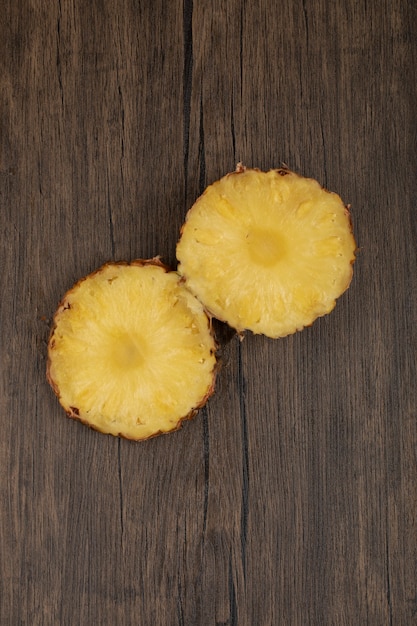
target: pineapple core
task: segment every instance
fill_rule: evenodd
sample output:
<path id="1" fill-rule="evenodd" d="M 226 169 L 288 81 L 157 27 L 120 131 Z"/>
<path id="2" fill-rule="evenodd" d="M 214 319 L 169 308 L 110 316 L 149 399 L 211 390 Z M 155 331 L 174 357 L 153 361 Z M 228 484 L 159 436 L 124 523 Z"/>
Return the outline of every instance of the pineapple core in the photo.
<path id="1" fill-rule="evenodd" d="M 279 232 L 269 231 L 262 228 L 253 227 L 248 232 L 246 237 L 249 256 L 252 262 L 262 267 L 268 267 L 276 264 L 281 259 L 285 258 L 286 247 L 285 238 Z"/>
<path id="2" fill-rule="evenodd" d="M 176 429 L 182 420 L 192 415 L 207 399 L 213 391 L 216 346 L 211 332 L 208 318 L 199 302 L 181 283 L 177 273 L 168 271 L 156 260 L 138 261 L 129 264 L 108 264 L 78 283 L 65 296 L 56 314 L 48 349 L 48 377 L 62 404 L 70 416 L 75 417 L 100 431 L 133 439 L 144 439 L 159 433 Z"/>
<path id="3" fill-rule="evenodd" d="M 311 324 L 316 318 L 330 312 L 334 308 L 336 300 L 350 285 L 356 246 L 352 233 L 349 212 L 338 195 L 325 190 L 314 180 L 302 177 L 286 169 L 265 172 L 239 167 L 237 171 L 227 175 L 207 188 L 188 213 L 177 247 L 178 269 L 189 288 L 215 317 L 226 322 L 240 332 L 246 329 L 272 337 L 283 337 Z"/>

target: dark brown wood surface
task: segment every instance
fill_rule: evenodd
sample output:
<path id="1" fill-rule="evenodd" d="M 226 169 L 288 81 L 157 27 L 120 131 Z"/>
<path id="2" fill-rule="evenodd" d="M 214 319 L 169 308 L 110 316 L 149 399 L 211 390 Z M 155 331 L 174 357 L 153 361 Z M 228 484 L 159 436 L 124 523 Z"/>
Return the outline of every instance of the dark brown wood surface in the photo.
<path id="1" fill-rule="evenodd" d="M 417 242 L 416 63 L 417 10 L 408 0 L 318 0 L 314 1 L 174 0 L 5 0 L 0 7 L 1 111 L 0 386 L 1 434 L 0 625 L 185 626 L 411 625 L 417 623 L 417 545 L 416 248 Z M 45 379 L 46 346 L 51 318 L 60 298 L 75 281 L 107 261 L 159 255 L 175 267 L 175 246 L 185 213 L 205 186 L 235 167 L 238 161 L 265 169 L 283 164 L 320 182 L 351 204 L 358 254 L 352 286 L 329 315 L 301 333 L 278 341 L 248 334 L 242 343 L 222 330 L 224 345 L 216 393 L 197 417 L 178 432 L 139 444 L 102 435 L 66 418 Z"/>

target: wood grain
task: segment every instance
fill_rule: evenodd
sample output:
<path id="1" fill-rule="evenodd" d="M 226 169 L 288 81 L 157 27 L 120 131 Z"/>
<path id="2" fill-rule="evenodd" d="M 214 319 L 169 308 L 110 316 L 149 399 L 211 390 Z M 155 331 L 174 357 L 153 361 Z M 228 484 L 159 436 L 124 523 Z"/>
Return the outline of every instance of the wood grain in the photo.
<path id="1" fill-rule="evenodd" d="M 55 2 L 4 0 L 0 19 L 1 71 L 0 382 L 1 436 L 0 624 L 15 626 L 149 624 L 160 626 L 408 625 L 417 623 L 416 245 L 416 12 L 413 3 L 357 0 L 304 2 L 232 1 L 59 0 Z M 45 358 L 50 319 L 60 298 L 74 282 L 106 261 L 159 255 L 175 267 L 175 244 L 186 212 L 203 188 L 240 162 L 264 168 L 286 165 L 338 192 L 351 207 L 359 250 L 353 283 L 332 314 L 297 335 L 276 341 L 249 334 L 242 342 L 222 328 L 223 348 L 217 391 L 205 409 L 177 433 L 139 444 L 100 435 L 66 418 L 45 381 Z"/>

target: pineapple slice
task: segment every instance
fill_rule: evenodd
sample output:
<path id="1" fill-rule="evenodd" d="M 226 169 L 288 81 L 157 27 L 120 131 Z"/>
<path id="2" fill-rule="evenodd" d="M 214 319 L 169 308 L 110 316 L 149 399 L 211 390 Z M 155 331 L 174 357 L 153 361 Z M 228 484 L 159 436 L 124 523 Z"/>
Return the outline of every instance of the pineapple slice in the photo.
<path id="1" fill-rule="evenodd" d="M 157 258 L 145 261 L 138 260 L 128 264 L 109 263 L 76 284 L 65 296 L 56 313 L 48 347 L 47 377 L 68 415 L 102 432 L 137 440 L 144 439 L 179 428 L 183 420 L 192 417 L 214 391 L 215 353 L 216 347 L 208 317 L 199 301 L 184 286 L 176 272 L 170 272 Z"/>
<path id="2" fill-rule="evenodd" d="M 216 318 L 225 321 L 239 332 L 246 329 L 275 338 L 286 336 L 311 324 L 318 317 L 328 313 L 334 308 L 336 299 L 348 288 L 352 277 L 356 246 L 352 231 L 349 213 L 339 196 L 325 190 L 314 180 L 302 177 L 286 169 L 263 172 L 238 165 L 237 170 L 209 186 L 188 212 L 177 247 L 178 269 L 190 289 Z"/>

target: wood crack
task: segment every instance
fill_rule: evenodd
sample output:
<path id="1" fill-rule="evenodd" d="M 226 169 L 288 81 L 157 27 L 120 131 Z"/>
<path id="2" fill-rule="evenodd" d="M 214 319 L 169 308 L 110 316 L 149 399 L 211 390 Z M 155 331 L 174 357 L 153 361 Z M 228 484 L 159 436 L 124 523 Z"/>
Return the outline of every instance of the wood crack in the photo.
<path id="1" fill-rule="evenodd" d="M 119 83 L 118 87 L 119 101 L 120 108 L 121 124 L 121 147 L 120 166 L 122 178 L 123 178 L 122 164 L 124 159 L 125 153 L 125 113 L 123 101 L 123 97 L 121 87 Z"/>
<path id="2" fill-rule="evenodd" d="M 324 180 L 324 185 L 327 189 L 327 182 L 328 178 L 327 165 L 326 148 L 325 137 L 324 129 L 323 127 L 322 112 L 320 112 L 320 127 L 322 143 L 323 154 L 323 158 Z"/>
<path id="3" fill-rule="evenodd" d="M 120 540 L 122 546 L 123 544 L 124 530 L 123 507 L 123 498 L 122 479 L 122 475 L 121 452 L 121 441 L 119 437 L 118 442 L 118 468 L 119 490 L 119 497 L 120 519 Z"/>
<path id="4" fill-rule="evenodd" d="M 200 106 L 200 113 L 199 136 L 199 167 L 200 165 L 199 174 L 199 192 L 201 195 L 204 191 L 206 184 L 206 171 L 205 154 L 204 131 L 203 105 L 202 98 L 202 93 L 201 91 Z"/>
<path id="5" fill-rule="evenodd" d="M 232 559 L 230 556 L 229 567 L 229 592 L 230 614 L 230 618 L 228 622 L 231 626 L 237 626 L 238 622 L 238 607 L 236 595 L 236 591 L 235 584 L 233 578 L 233 568 Z"/>
<path id="6" fill-rule="evenodd" d="M 58 81 L 60 95 L 61 99 L 61 104 L 64 108 L 64 93 L 62 75 L 62 67 L 60 50 L 61 38 L 61 25 L 62 13 L 61 0 L 58 0 L 58 6 L 57 29 L 57 51 L 56 62 Z"/>
<path id="7" fill-rule="evenodd" d="M 113 215 L 111 203 L 110 184 L 110 177 L 108 172 L 107 175 L 107 182 L 108 212 L 109 232 L 110 236 L 111 252 L 111 256 L 114 261 L 115 255 L 115 249 L 114 228 Z"/>
<path id="8" fill-rule="evenodd" d="M 246 578 L 246 550 L 248 527 L 249 488 L 249 461 L 248 438 L 247 418 L 245 398 L 245 393 L 246 383 L 243 370 L 242 355 L 242 349 L 241 342 L 239 342 L 238 349 L 238 360 L 239 396 L 242 433 L 242 482 L 241 505 L 241 557 L 244 577 Z"/>
<path id="9" fill-rule="evenodd" d="M 231 116 L 230 120 L 231 128 L 232 143 L 233 155 L 233 161 L 235 165 L 237 160 L 236 157 L 236 136 L 235 132 L 234 113 L 234 103 L 233 99 L 234 95 L 232 91 L 231 106 Z"/>
<path id="10" fill-rule="evenodd" d="M 391 591 L 390 568 L 389 544 L 388 530 L 387 528 L 386 539 L 386 591 L 387 601 L 389 616 L 389 626 L 393 626 L 393 617 L 392 602 Z"/>
<path id="11" fill-rule="evenodd" d="M 202 410 L 203 436 L 203 448 L 204 470 L 204 493 L 203 516 L 203 538 L 205 535 L 207 526 L 208 510 L 209 489 L 210 467 L 210 449 L 209 432 L 207 408 L 205 406 Z"/>
<path id="12" fill-rule="evenodd" d="M 193 0 L 184 0 L 183 9 L 183 55 L 184 59 L 183 64 L 183 139 L 184 159 L 183 163 L 184 173 L 185 197 L 185 203 L 187 198 L 188 176 L 189 144 L 191 105 L 192 82 L 193 62 L 193 31 L 192 27 L 193 9 Z"/>

